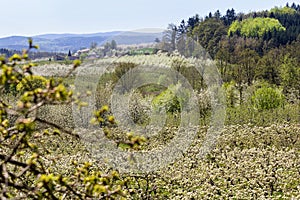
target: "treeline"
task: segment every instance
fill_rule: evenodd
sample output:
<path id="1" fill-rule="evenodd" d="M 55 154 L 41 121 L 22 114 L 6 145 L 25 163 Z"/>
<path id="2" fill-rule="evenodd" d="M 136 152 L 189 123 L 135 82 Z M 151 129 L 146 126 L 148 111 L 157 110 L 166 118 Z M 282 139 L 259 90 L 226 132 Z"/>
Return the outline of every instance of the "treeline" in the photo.
<path id="1" fill-rule="evenodd" d="M 13 50 L 2 48 L 0 48 L 0 55 L 5 55 L 6 57 L 10 57 L 15 54 L 21 54 L 21 51 Z"/>
<path id="2" fill-rule="evenodd" d="M 57 56 L 66 57 L 67 54 L 63 53 L 48 52 L 32 51 L 28 53 L 30 54 L 29 55 L 30 59 L 35 60 L 35 59 L 48 58 L 55 58 Z M 7 59 L 8 58 L 15 54 L 22 54 L 22 52 L 17 50 L 13 50 L 4 48 L 0 48 L 0 55 L 4 55 Z"/>
<path id="3" fill-rule="evenodd" d="M 238 13 L 233 9 L 228 9 L 225 15 L 222 16 L 219 10 L 213 13 L 210 12 L 206 17 L 200 18 L 198 14 L 182 21 L 179 25 L 170 24 L 165 32 L 159 48 L 172 52 L 176 50 L 185 55 L 189 54 L 187 45 L 189 45 L 188 38 L 191 38 L 202 46 L 217 63 L 220 72 L 224 82 L 232 82 L 240 92 L 242 94 L 243 87 L 247 87 L 258 81 L 262 82 L 266 82 L 271 85 L 282 88 L 285 94 L 293 92 L 299 100 L 300 91 L 300 5 L 293 4 L 291 5 L 287 4 L 283 7 L 275 7 L 269 10 L 246 13 Z"/>
<path id="4" fill-rule="evenodd" d="M 228 9 L 225 15 L 222 16 L 218 9 L 213 15 L 210 11 L 209 15 L 204 18 L 200 18 L 198 14 L 189 18 L 187 21 L 183 19 L 179 25 L 169 24 L 168 28 L 164 35 L 162 43 L 171 43 L 168 50 L 175 50 L 182 35 L 186 34 L 194 39 L 198 42 L 209 52 L 213 58 L 221 47 L 219 44 L 221 40 L 225 40 L 234 36 L 245 38 L 250 38 L 256 41 L 256 49 L 259 54 L 262 55 L 269 50 L 283 45 L 290 44 L 298 38 L 300 33 L 300 6 L 293 3 L 290 7 L 288 3 L 285 7 L 276 7 L 272 9 L 258 12 L 252 12 L 247 14 L 243 13 L 238 13 L 237 15 L 235 9 Z M 246 32 L 256 31 L 257 33 L 243 35 L 240 31 L 232 32 L 233 26 L 242 23 L 244 24 L 243 31 Z M 259 27 L 261 25 L 261 29 L 255 29 Z M 266 29 L 261 32 L 262 29 Z"/>

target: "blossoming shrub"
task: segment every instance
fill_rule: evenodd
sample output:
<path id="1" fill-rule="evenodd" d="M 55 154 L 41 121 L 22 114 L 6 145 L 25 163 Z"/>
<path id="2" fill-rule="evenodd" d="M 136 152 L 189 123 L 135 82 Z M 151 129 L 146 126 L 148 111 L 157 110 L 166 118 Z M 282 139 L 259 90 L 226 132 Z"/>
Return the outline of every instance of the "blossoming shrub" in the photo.
<path id="1" fill-rule="evenodd" d="M 256 90 L 252 97 L 252 102 L 255 108 L 256 108 L 259 110 L 265 110 L 277 108 L 284 105 L 285 101 L 285 97 L 284 96 L 280 90 L 276 88 L 275 89 L 271 87 L 264 87 L 266 86 L 263 87 Z"/>

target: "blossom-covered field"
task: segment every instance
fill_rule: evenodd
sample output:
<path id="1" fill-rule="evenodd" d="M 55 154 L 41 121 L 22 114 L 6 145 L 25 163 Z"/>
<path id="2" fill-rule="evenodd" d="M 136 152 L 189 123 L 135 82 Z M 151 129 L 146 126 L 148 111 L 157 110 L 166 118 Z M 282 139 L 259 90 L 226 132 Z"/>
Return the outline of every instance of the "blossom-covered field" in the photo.
<path id="1" fill-rule="evenodd" d="M 210 152 L 202 158 L 198 156 L 209 126 L 211 103 L 209 90 L 201 90 L 196 93 L 200 114 L 198 131 L 188 150 L 175 160 L 157 171 L 139 174 L 135 173 L 120 174 L 126 183 L 123 187 L 128 199 L 300 199 L 300 139 L 299 106 L 295 103 L 289 103 L 282 107 L 270 110 L 259 111 L 251 106 L 250 98 L 254 89 L 248 88 L 244 99 L 245 105 L 235 105 L 226 109 L 227 113 L 224 126 L 215 144 Z M 103 162 L 93 158 L 90 151 L 82 142 L 68 138 L 66 142 L 53 141 L 48 144 L 53 150 L 57 165 L 56 170 L 63 174 L 73 170 L 68 166 L 68 162 L 87 160 L 98 164 L 101 170 L 108 170 L 109 166 Z M 149 115 L 151 115 L 152 103 L 155 95 L 144 95 L 136 89 L 132 94 L 130 101 L 128 117 L 141 124 L 146 123 Z M 180 120 L 175 113 L 168 115 L 163 128 L 152 138 L 147 138 L 146 142 L 139 147 L 143 151 L 162 147 L 170 141 L 176 133 Z M 40 109 L 40 115 L 50 119 L 54 122 L 66 127 L 72 128 L 77 127 L 73 120 L 71 106 L 50 106 Z M 149 56 L 124 57 L 117 59 L 109 59 L 93 62 L 96 66 L 103 62 L 108 63 L 125 63 L 129 62 L 152 66 L 157 65 L 165 67 L 172 66 L 173 57 L 155 55 L 156 58 Z M 95 96 L 100 105 L 110 104 L 110 96 L 114 87 L 112 83 L 108 82 L 98 86 Z M 36 73 L 42 75 L 53 76 L 67 74 L 69 66 L 61 66 L 51 65 L 36 68 Z M 112 140 L 126 139 L 126 132 L 116 125 L 115 127 L 110 127 L 108 137 Z M 115 70 L 109 67 L 105 70 L 109 74 Z"/>

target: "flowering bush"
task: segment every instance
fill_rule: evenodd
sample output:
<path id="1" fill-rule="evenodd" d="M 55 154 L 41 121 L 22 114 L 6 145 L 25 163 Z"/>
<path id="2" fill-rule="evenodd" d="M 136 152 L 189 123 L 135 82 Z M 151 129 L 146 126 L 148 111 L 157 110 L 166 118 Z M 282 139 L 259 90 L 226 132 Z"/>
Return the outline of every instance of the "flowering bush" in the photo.
<path id="1" fill-rule="evenodd" d="M 104 173 L 91 164 L 91 158 L 84 161 L 79 157 L 75 157 L 71 162 L 72 154 L 82 152 L 86 152 L 83 146 L 79 144 L 78 135 L 64 126 L 49 121 L 49 116 L 41 118 L 38 111 L 42 107 L 54 105 L 65 105 L 75 102 L 78 106 L 82 106 L 81 102 L 77 100 L 79 97 L 74 96 L 72 91 L 66 88 L 62 80 L 50 79 L 34 76 L 32 70 L 34 66 L 28 58 L 28 53 L 31 48 L 36 48 L 29 39 L 29 49 L 24 51 L 22 55 L 14 55 L 8 59 L 4 57 L 0 57 L 0 90 L 3 95 L 7 85 L 13 88 L 17 88 L 20 92 L 10 101 L 1 94 L 0 101 L 0 190 L 0 198 L 53 199 L 67 198 L 89 199 L 98 198 L 102 199 L 115 198 L 122 198 L 125 194 L 123 189 L 124 181 L 120 178 L 118 173 L 113 171 Z M 74 65 L 66 76 L 68 77 L 81 63 L 78 61 L 74 61 Z M 68 141 L 71 148 L 64 144 L 61 140 Z M 60 160 L 67 155 L 68 159 Z M 110 122 L 113 120 L 109 119 L 103 119 Z"/>
<path id="2" fill-rule="evenodd" d="M 277 108 L 284 105 L 285 101 L 285 98 L 281 91 L 279 89 L 275 89 L 270 87 L 262 87 L 255 91 L 255 92 L 252 97 L 252 102 L 255 108 L 259 109 L 260 110 L 265 110 L 270 109 Z"/>
<path id="3" fill-rule="evenodd" d="M 76 61 L 73 66 L 48 67 L 34 67 L 25 55 L 15 55 L 9 59 L 1 58 L 0 91 L 5 91 L 7 85 L 20 88 L 23 80 L 35 79 L 34 70 L 48 74 L 58 73 L 70 79 L 44 78 L 34 87 L 29 87 L 25 90 L 20 90 L 17 96 L 10 94 L 1 95 L 0 100 L 0 198 L 47 199 L 259 199 L 300 199 L 300 170 L 299 106 L 288 104 L 282 109 L 274 99 L 281 102 L 282 95 L 277 89 L 260 88 L 252 95 L 254 104 L 259 110 L 250 109 L 247 104 L 228 108 L 227 124 L 222 131 L 218 141 L 206 157 L 198 157 L 207 133 L 209 122 L 189 130 L 183 130 L 182 134 L 189 134 L 189 131 L 199 130 L 187 152 L 182 153 L 181 157 L 157 171 L 141 174 L 134 173 L 120 174 L 112 169 L 103 161 L 95 160 L 73 129 L 75 125 L 72 116 L 72 103 L 81 107 L 85 105 L 73 92 L 64 81 L 71 80 L 79 63 Z M 112 82 L 104 81 L 105 85 L 98 85 L 96 99 L 96 109 L 92 121 L 95 125 L 103 127 L 106 138 L 114 141 L 125 151 L 141 151 L 161 149 L 176 136 L 179 124 L 175 114 L 168 113 L 164 128 L 160 130 L 151 127 L 147 129 L 158 133 L 147 139 L 123 131 L 107 106 L 114 86 Z M 147 124 L 153 104 L 179 111 L 179 103 L 184 103 L 184 99 L 177 99 L 174 104 L 174 95 L 170 91 L 157 95 L 157 91 L 165 91 L 161 88 L 148 87 L 147 93 L 143 89 L 130 92 L 129 112 L 120 114 L 140 125 Z M 171 67 L 174 57 L 161 54 L 150 56 L 121 57 L 117 62 L 136 63 L 159 64 L 165 67 Z M 208 118 L 211 109 L 210 90 L 203 87 L 192 100 L 198 102 L 201 117 Z M 235 104 L 235 92 L 229 83 L 227 95 L 231 98 L 229 105 Z M 192 65 L 195 60 L 180 58 Z M 17 68 L 20 61 L 24 63 L 21 68 Z M 169 104 L 165 104 L 164 100 L 171 100 Z M 89 84 L 88 79 L 81 84 Z M 112 70 L 106 76 L 111 77 Z M 175 94 L 177 85 L 174 86 Z"/>

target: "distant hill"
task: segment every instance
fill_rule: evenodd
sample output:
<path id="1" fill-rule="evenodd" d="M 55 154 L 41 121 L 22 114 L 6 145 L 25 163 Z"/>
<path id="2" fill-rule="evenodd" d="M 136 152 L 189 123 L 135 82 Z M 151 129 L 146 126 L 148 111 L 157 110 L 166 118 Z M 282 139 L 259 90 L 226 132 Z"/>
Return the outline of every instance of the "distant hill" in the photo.
<path id="1" fill-rule="evenodd" d="M 162 32 L 155 33 L 137 32 L 127 32 L 116 31 L 112 32 L 95 33 L 87 34 L 45 34 L 41 35 L 33 36 L 34 43 L 39 45 L 40 51 L 53 52 L 68 52 L 69 50 L 74 51 L 84 48 L 89 48 L 92 42 L 96 42 L 99 46 L 103 44 L 107 41 L 115 40 L 119 44 L 124 44 L 128 45 L 133 44 L 150 43 L 154 42 L 155 38 L 161 39 L 163 34 Z M 0 48 L 3 48 L 17 50 L 21 50 L 28 47 L 28 37 L 22 36 L 12 36 L 10 37 L 0 38 Z"/>

